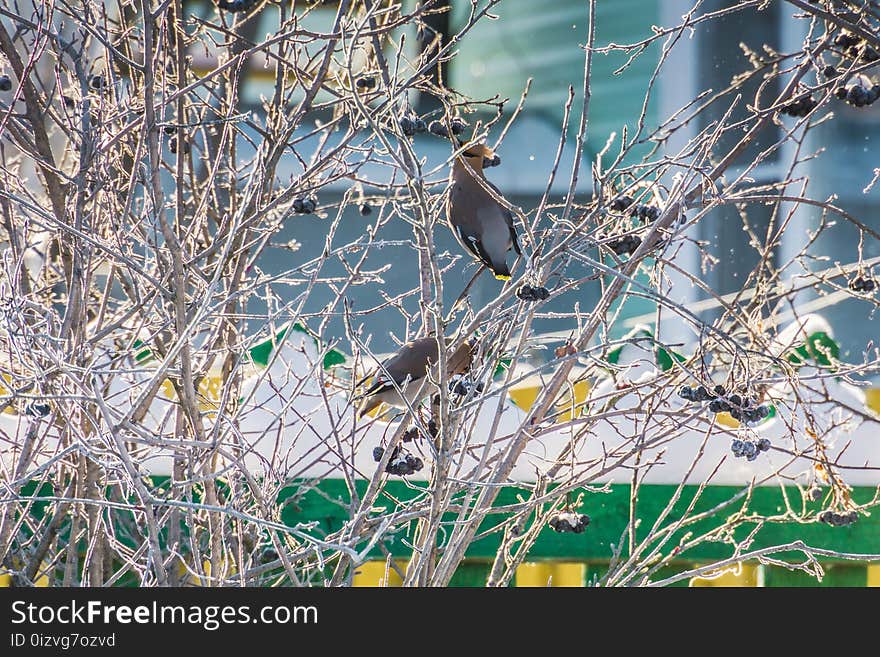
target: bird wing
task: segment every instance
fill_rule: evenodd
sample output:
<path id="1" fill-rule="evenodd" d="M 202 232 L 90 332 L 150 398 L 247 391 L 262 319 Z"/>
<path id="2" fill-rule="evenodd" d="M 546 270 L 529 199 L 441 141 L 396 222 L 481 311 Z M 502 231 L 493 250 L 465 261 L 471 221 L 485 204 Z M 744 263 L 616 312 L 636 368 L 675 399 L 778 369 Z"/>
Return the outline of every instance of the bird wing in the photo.
<path id="1" fill-rule="evenodd" d="M 518 243 L 518 237 L 515 227 L 513 213 L 508 209 L 499 204 L 498 205 L 501 210 L 507 224 L 512 242 L 513 248 L 517 255 L 522 255 L 520 247 Z M 497 186 L 484 177 L 483 180 L 498 196 L 504 198 Z M 493 198 L 494 203 L 498 203 Z"/>
<path id="2" fill-rule="evenodd" d="M 520 247 L 518 243 L 518 238 L 514 223 L 513 214 L 508 209 L 504 208 L 504 214 L 510 233 L 513 248 L 516 254 L 521 256 L 522 254 Z"/>
<path id="3" fill-rule="evenodd" d="M 479 239 L 472 235 L 468 235 L 462 226 L 456 226 L 454 232 L 462 246 L 476 257 L 482 264 L 491 270 L 492 266 L 489 257 Z"/>
<path id="4" fill-rule="evenodd" d="M 421 338 L 407 343 L 391 358 L 383 362 L 382 367 L 377 369 L 371 385 L 363 394 L 364 396 L 377 394 L 394 389 L 394 384 L 401 386 L 408 377 L 411 382 L 417 382 L 425 376 L 429 365 L 437 359 L 437 343 L 435 338 Z"/>

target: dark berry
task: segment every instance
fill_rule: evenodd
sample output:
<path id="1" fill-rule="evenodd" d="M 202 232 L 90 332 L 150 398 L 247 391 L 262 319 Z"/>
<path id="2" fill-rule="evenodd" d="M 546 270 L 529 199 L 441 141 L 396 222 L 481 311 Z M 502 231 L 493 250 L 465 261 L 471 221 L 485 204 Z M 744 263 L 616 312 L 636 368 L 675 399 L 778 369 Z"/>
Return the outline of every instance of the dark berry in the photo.
<path id="1" fill-rule="evenodd" d="M 549 298 L 549 291 L 544 287 L 534 287 L 534 292 L 538 299 L 543 300 Z"/>
<path id="2" fill-rule="evenodd" d="M 834 91 L 834 95 L 838 98 L 842 100 L 847 98 L 848 93 L 848 89 L 844 86 L 839 86 Z"/>
<path id="3" fill-rule="evenodd" d="M 217 8 L 234 13 L 237 12 L 247 11 L 257 4 L 257 0 L 217 0 Z"/>
<path id="4" fill-rule="evenodd" d="M 752 461 L 756 459 L 759 453 L 759 449 L 755 443 L 751 441 L 746 441 L 744 445 L 744 452 L 746 457 L 748 461 Z"/>
<path id="5" fill-rule="evenodd" d="M 96 90 L 100 90 L 104 88 L 105 84 L 103 76 L 99 75 L 91 75 L 88 81 L 88 85 L 91 89 Z"/>
<path id="6" fill-rule="evenodd" d="M 682 386 L 678 392 L 678 396 L 686 400 L 691 401 L 696 401 L 695 393 L 694 389 L 688 386 Z"/>
<path id="7" fill-rule="evenodd" d="M 0 75 L 0 91 L 7 91 L 11 90 L 12 86 L 11 80 L 9 76 L 4 74 L 5 75 Z"/>
<path id="8" fill-rule="evenodd" d="M 880 55 L 874 48 L 870 46 L 866 46 L 861 56 L 862 60 L 869 63 L 876 61 L 880 59 Z"/>
<path id="9" fill-rule="evenodd" d="M 757 443 L 757 446 L 760 451 L 767 451 L 771 448 L 771 443 L 769 439 L 765 438 L 761 438 Z"/>
<path id="10" fill-rule="evenodd" d="M 872 292 L 876 287 L 876 283 L 874 279 L 868 278 L 863 281 L 862 287 L 862 291 L 868 292 Z"/>
<path id="11" fill-rule="evenodd" d="M 837 77 L 838 73 L 837 69 L 832 65 L 827 65 L 829 66 L 825 66 L 822 72 L 825 77 L 830 78 Z"/>
<path id="12" fill-rule="evenodd" d="M 618 255 L 626 254 L 631 255 L 638 248 L 641 243 L 641 238 L 636 236 L 626 236 L 609 243 L 609 247 Z"/>
<path id="13" fill-rule="evenodd" d="M 792 116 L 797 116 L 800 111 L 800 103 L 797 101 L 787 104 L 782 107 L 781 112 L 784 114 Z"/>
<path id="14" fill-rule="evenodd" d="M 866 105 L 868 100 L 868 93 L 866 89 L 860 85 L 856 84 L 849 88 L 846 99 L 851 104 L 856 107 L 862 107 Z"/>
<path id="15" fill-rule="evenodd" d="M 172 135 L 176 133 L 177 129 L 175 126 L 169 125 L 165 125 L 163 128 L 163 132 L 167 135 Z"/>
<path id="16" fill-rule="evenodd" d="M 356 88 L 368 89 L 376 87 L 376 82 L 375 78 L 370 76 L 359 78 L 356 82 Z"/>
<path id="17" fill-rule="evenodd" d="M 375 462 L 380 462 L 384 454 L 384 449 L 379 446 L 373 448 L 372 455 Z"/>
<path id="18" fill-rule="evenodd" d="M 420 118 L 416 118 L 413 124 L 413 128 L 414 132 L 418 133 L 422 133 L 427 132 L 427 125 L 424 120 Z"/>
<path id="19" fill-rule="evenodd" d="M 171 153 L 177 153 L 178 147 L 178 141 L 182 142 L 182 151 L 187 154 L 190 150 L 190 145 L 188 141 L 183 138 L 183 136 L 178 136 L 177 138 L 173 138 L 169 140 L 169 149 Z"/>
<path id="20" fill-rule="evenodd" d="M 657 220 L 660 215 L 660 211 L 658 207 L 652 206 L 643 206 L 643 213 L 640 213 L 640 217 L 647 222 L 653 222 Z"/>
<path id="21" fill-rule="evenodd" d="M 818 501 L 822 498 L 823 494 L 822 490 L 820 487 L 813 485 L 807 492 L 807 497 L 812 501 Z"/>
<path id="22" fill-rule="evenodd" d="M 454 119 L 451 123 L 451 128 L 453 135 L 458 135 L 464 132 L 467 126 L 467 123 L 460 119 Z M 500 157 L 499 162 L 500 164 Z"/>
<path id="23" fill-rule="evenodd" d="M 411 136 L 415 134 L 415 124 L 413 120 L 408 117 L 402 117 L 399 121 L 400 128 L 402 133 L 406 136 Z"/>
<path id="24" fill-rule="evenodd" d="M 402 440 L 404 442 L 411 442 L 415 440 L 418 436 L 418 430 L 414 426 L 403 433 Z"/>
<path id="25" fill-rule="evenodd" d="M 629 196 L 623 195 L 617 197 L 612 201 L 610 206 L 612 210 L 617 211 L 624 211 L 632 205 L 633 199 Z"/>
<path id="26" fill-rule="evenodd" d="M 721 385 L 715 385 L 713 389 L 714 394 L 717 396 L 723 396 L 727 393 L 726 392 L 725 388 Z"/>
<path id="27" fill-rule="evenodd" d="M 362 203 L 360 206 L 359 211 L 362 216 L 366 216 L 371 214 L 372 212 L 372 207 L 367 203 Z"/>
<path id="28" fill-rule="evenodd" d="M 714 413 L 719 413 L 725 410 L 723 401 L 717 400 L 712 400 L 709 405 L 709 410 Z"/>
<path id="29" fill-rule="evenodd" d="M 842 48 L 851 48 L 859 43 L 859 38 L 851 34 L 845 32 L 837 36 L 834 44 Z"/>
<path id="30" fill-rule="evenodd" d="M 754 410 L 755 416 L 756 414 L 757 419 L 763 419 L 767 417 L 770 413 L 770 408 L 765 405 L 760 405 Z"/>
<path id="31" fill-rule="evenodd" d="M 742 406 L 743 402 L 742 398 L 737 394 L 732 394 L 729 399 L 730 399 L 730 404 L 737 407 Z"/>
<path id="32" fill-rule="evenodd" d="M 435 437 L 437 436 L 439 430 L 436 421 L 432 418 L 428 421 L 428 425 L 427 427 L 430 434 Z"/>
<path id="33" fill-rule="evenodd" d="M 699 402 L 708 401 L 713 397 L 710 395 L 705 387 L 701 385 L 702 386 L 698 386 L 695 392 L 695 400 Z"/>
<path id="34" fill-rule="evenodd" d="M 74 109 L 76 104 L 73 98 L 69 96 L 65 95 L 61 97 L 66 108 L 70 109 Z"/>

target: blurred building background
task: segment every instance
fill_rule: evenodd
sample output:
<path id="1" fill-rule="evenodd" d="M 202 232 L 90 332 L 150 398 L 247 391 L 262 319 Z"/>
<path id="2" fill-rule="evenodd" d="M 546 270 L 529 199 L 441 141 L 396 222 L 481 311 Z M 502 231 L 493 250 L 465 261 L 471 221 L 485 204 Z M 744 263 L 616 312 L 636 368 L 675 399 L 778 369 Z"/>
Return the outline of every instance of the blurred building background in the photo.
<path id="1" fill-rule="evenodd" d="M 533 83 L 522 114 L 499 147 L 502 164 L 486 173 L 510 201 L 532 214 L 545 188 L 558 144 L 569 85 L 576 91 L 569 137 L 573 137 L 580 107 L 588 18 L 585 0 L 503 0 L 493 11 L 499 19 L 482 21 L 456 45 L 457 55 L 444 66 L 443 75 L 448 86 L 475 99 L 510 98 L 504 109 L 512 111 L 530 77 Z M 808 21 L 793 19 L 791 5 L 770 2 L 763 10 L 741 12 L 705 23 L 679 40 L 657 80 L 651 102 L 644 107 L 643 136 L 703 90 L 727 88 L 734 76 L 750 67 L 740 43 L 760 52 L 764 44 L 781 51 L 797 52 Z M 880 117 L 876 107 L 857 110 L 843 103 L 832 102 L 836 118 L 815 129 L 804 150 L 825 150 L 796 173 L 810 177 L 807 195 L 820 199 L 836 195 L 836 203 L 868 225 L 880 228 L 878 190 L 862 193 L 876 167 Z M 575 200 L 588 200 L 591 195 L 590 164 L 614 132 L 617 146 L 625 128 L 630 139 L 638 132 L 645 92 L 662 53 L 658 44 L 650 46 L 623 71 L 617 70 L 628 61 L 623 53 L 594 55 L 588 133 Z M 689 237 L 707 241 L 718 263 L 699 276 L 720 295 L 740 289 L 759 257 L 745 226 L 763 236 L 771 220 L 771 207 L 754 203 L 741 212 L 731 206 L 712 212 Z M 649 36 L 653 25 L 674 25 L 694 6 L 690 0 L 597 0 L 596 45 L 634 43 Z M 366 268 L 393 262 L 381 286 L 360 286 L 351 300 L 356 311 L 380 304 L 383 299 L 416 287 L 418 265 L 409 224 L 396 220 L 383 229 L 382 238 L 405 242 L 375 253 Z M 825 305 L 819 295 L 828 291 L 807 291 L 796 298 L 828 318 L 844 351 L 853 360 L 874 336 L 870 303 L 854 300 Z M 261 264 L 265 271 L 280 274 L 317 256 L 324 249 L 327 218 L 299 215 L 287 220 L 276 245 L 294 239 L 302 244 L 298 252 L 270 247 Z M 812 246 L 817 259 L 805 264 L 817 270 L 857 260 L 858 232 L 840 220 Z M 363 318 L 363 336 L 372 335 L 372 348 L 378 351 L 393 349 L 390 333 L 401 337 L 406 325 L 398 309 L 385 308 Z M 778 266 L 790 260 L 820 220 L 815 208 L 798 206 L 780 249 L 773 256 Z M 429 135 L 415 136 L 415 149 L 427 162 L 425 169 L 441 190 L 448 172 L 440 166 L 449 155 L 449 143 Z M 594 283 L 546 302 L 548 312 L 590 311 L 598 298 L 599 286 Z M 760 164 L 750 176 L 757 182 L 770 182 L 784 178 L 792 151 L 787 146 Z M 449 15 L 430 19 L 434 28 L 454 35 L 467 22 L 471 0 L 450 0 Z M 355 240 L 375 216 L 360 216 L 356 202 L 345 209 L 341 230 L 333 239 L 339 245 Z M 272 75 L 255 64 L 242 93 L 246 102 L 258 112 L 260 94 L 269 95 Z M 671 139 L 667 147 L 671 153 L 727 109 L 728 103 L 721 102 Z M 653 305 L 644 299 L 631 300 L 614 328 L 619 335 L 638 321 L 652 317 Z M 469 258 L 461 258 L 447 279 L 446 302 L 451 303 L 476 270 Z M 306 28 L 328 31 L 337 5 L 326 1 L 314 6 L 301 23 Z M 553 193 L 557 201 L 565 195 L 574 149 L 574 138 L 568 140 Z M 474 304 L 493 298 L 501 284 L 484 273 L 471 291 Z M 780 129 L 773 125 L 730 172 L 734 174 L 759 151 L 781 137 Z M 706 295 L 691 285 L 679 285 L 669 296 L 690 305 Z M 456 257 L 462 251 L 441 224 L 435 236 L 439 248 Z M 250 28 L 258 39 L 275 29 L 278 11 L 265 11 L 261 23 Z M 320 205 L 338 204 L 348 187 L 332 184 L 320 192 Z M 281 301 L 293 300 L 302 290 L 281 279 L 272 289 Z M 573 321 L 546 319 L 535 324 L 539 332 L 571 329 Z M 696 248 L 683 251 L 679 262 L 692 272 L 701 271 Z M 757 84 L 748 83 L 735 116 L 744 116 Z M 188 2 L 191 12 L 214 15 L 213 3 L 203 0 Z M 319 314 L 327 300 L 313 293 L 303 310 Z M 735 4 L 724 0 L 706 0 L 698 13 L 705 13 Z M 282 179 L 299 174 L 299 162 L 291 156 L 280 173 Z M 412 106 L 425 113 L 435 107 L 430 98 L 411 97 Z M 880 256 L 880 245 L 869 239 L 864 244 L 864 258 Z M 341 317 L 331 320 L 329 335 L 344 339 Z M 413 26 L 407 40 L 414 58 L 420 42 Z M 679 327 L 669 326 L 667 338 L 689 338 Z M 321 275 L 344 273 L 343 266 L 330 264 Z M 418 309 L 415 297 L 403 306 L 414 315 Z M 788 278 L 801 271 L 799 263 L 785 269 Z M 718 310 L 707 308 L 701 314 L 710 320 Z M 405 8 L 414 8 L 416 0 L 404 0 Z M 312 140 L 300 145 L 306 154 Z M 385 174 L 367 170 L 366 176 Z"/>

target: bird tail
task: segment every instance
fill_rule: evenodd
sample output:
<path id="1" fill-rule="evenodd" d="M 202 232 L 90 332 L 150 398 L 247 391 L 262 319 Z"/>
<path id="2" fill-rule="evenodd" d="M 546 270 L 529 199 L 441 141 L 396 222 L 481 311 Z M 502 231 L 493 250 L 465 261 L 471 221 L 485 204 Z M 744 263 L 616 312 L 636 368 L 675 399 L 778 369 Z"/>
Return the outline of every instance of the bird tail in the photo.
<path id="1" fill-rule="evenodd" d="M 511 275 L 510 270 L 505 261 L 503 261 L 498 264 L 493 263 L 493 266 L 490 268 L 494 276 L 497 280 L 506 281 L 511 279 Z"/>

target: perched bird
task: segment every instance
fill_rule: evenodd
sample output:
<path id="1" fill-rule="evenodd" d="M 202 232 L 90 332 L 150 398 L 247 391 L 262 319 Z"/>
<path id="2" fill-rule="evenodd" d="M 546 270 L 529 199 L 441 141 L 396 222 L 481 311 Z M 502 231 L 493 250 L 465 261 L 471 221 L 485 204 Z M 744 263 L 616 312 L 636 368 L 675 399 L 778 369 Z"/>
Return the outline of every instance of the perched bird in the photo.
<path id="1" fill-rule="evenodd" d="M 480 143 L 469 148 L 454 160 L 451 175 L 451 186 L 446 206 L 447 220 L 460 243 L 491 271 L 498 280 L 510 280 L 510 271 L 506 262 L 506 255 L 512 246 L 517 255 L 521 255 L 511 212 L 497 202 L 484 186 L 490 188 L 500 197 L 500 191 L 484 177 L 483 168 L 484 158 L 492 160 L 495 156 L 492 150 Z"/>
<path id="2" fill-rule="evenodd" d="M 425 378 L 431 368 L 438 360 L 438 341 L 433 335 L 410 341 L 403 345 L 394 356 L 387 360 L 372 374 L 373 380 L 369 388 L 359 396 L 364 398 L 359 410 L 358 417 L 362 417 L 384 402 L 398 408 L 407 408 L 407 401 L 413 406 L 425 397 L 436 393 L 438 389 L 435 384 L 426 382 Z M 447 369 L 449 376 L 465 372 L 469 368 L 475 348 L 474 342 L 465 342 L 454 352 L 447 356 Z M 402 391 L 407 400 L 403 399 L 387 376 L 388 374 Z M 358 387 L 364 384 L 371 376 L 367 376 L 358 383 Z M 431 376 L 437 381 L 436 367 Z"/>

